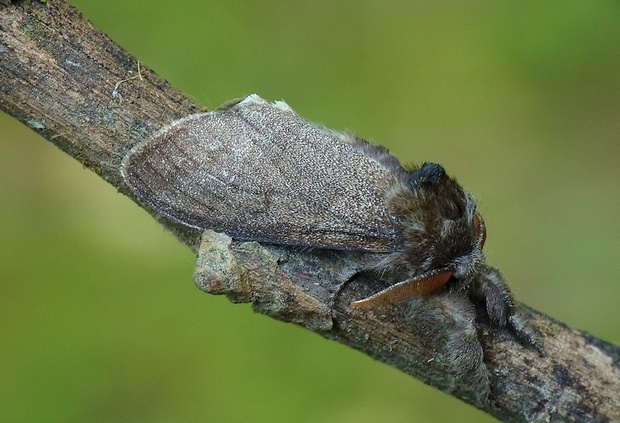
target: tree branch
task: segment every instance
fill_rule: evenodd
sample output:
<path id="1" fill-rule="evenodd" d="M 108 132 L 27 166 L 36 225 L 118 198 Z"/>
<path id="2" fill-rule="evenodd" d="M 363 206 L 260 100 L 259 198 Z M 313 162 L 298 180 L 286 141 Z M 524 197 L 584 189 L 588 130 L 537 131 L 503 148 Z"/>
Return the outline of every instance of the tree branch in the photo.
<path id="1" fill-rule="evenodd" d="M 200 244 L 200 233 L 160 217 L 163 224 L 177 235 L 182 242 L 199 252 L 195 283 L 202 289 L 215 294 L 225 294 L 234 301 L 252 301 L 256 310 L 279 319 L 299 324 L 326 337 L 350 346 L 457 397 L 476 405 L 491 415 L 506 421 L 620 421 L 620 348 L 570 328 L 524 306 L 520 306 L 540 335 L 543 353 L 521 346 L 508 331 L 491 330 L 483 334 L 486 362 L 490 372 L 491 393 L 487 403 L 478 405 L 467 381 L 454 379 L 443 356 L 447 352 L 430 334 L 408 324 L 399 309 L 370 312 L 348 306 L 354 292 L 365 289 L 364 283 L 347 285 L 333 306 L 330 301 L 358 253 L 323 251 L 299 251 L 292 248 L 235 242 L 226 236 L 206 231 Z M 120 161 L 131 147 L 167 123 L 201 109 L 98 31 L 73 8 L 60 0 L 51 2 L 24 1 L 0 7 L 0 107 L 46 138 L 124 193 L 131 196 L 120 175 Z"/>

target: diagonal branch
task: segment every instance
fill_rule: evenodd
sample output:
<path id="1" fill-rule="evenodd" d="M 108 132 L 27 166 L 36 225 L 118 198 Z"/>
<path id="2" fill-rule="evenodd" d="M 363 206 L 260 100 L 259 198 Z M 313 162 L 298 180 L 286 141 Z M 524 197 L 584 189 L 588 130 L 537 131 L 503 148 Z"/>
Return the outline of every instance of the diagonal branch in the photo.
<path id="1" fill-rule="evenodd" d="M 257 310 L 279 319 L 296 323 L 329 338 L 350 346 L 477 406 L 491 415 L 506 421 L 620 421 L 620 349 L 579 331 L 570 328 L 524 306 L 520 306 L 540 335 L 544 355 L 523 347 L 506 331 L 492 330 L 484 333 L 485 355 L 490 373 L 491 393 L 487 402 L 478 405 L 468 380 L 455 380 L 448 365 L 446 346 L 420 328 L 411 327 L 398 311 L 370 312 L 349 307 L 352 291 L 364 288 L 358 285 L 345 288 L 332 308 L 330 300 L 344 274 L 350 272 L 357 253 L 321 251 L 298 251 L 291 248 L 236 242 L 225 236 L 207 231 L 200 242 L 200 234 L 165 219 L 159 219 L 185 243 L 200 253 L 195 280 L 200 288 L 211 293 L 225 294 L 234 301 L 252 301 Z M 120 175 L 121 160 L 129 149 L 167 123 L 201 109 L 97 30 L 74 9 L 62 1 L 43 3 L 32 0 L 0 6 L 0 107 L 40 134 L 124 193 L 131 196 Z"/>

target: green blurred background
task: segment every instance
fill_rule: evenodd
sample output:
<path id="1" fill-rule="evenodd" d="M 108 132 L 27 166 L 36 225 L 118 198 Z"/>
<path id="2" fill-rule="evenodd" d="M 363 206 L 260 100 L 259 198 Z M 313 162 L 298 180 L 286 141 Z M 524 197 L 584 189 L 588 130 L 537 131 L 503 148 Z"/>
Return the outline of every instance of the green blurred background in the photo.
<path id="1" fill-rule="evenodd" d="M 77 0 L 72 3 L 102 31 L 181 90 L 208 108 L 255 91 L 268 100 L 284 99 L 303 116 L 338 130 L 348 129 L 391 149 L 403 162 L 438 161 L 478 198 L 489 232 L 486 249 L 490 262 L 503 270 L 518 299 L 555 318 L 614 343 L 620 343 L 618 296 L 620 213 L 619 189 L 620 173 L 620 5 L 612 1 L 515 2 L 379 1 L 336 2 L 272 1 L 255 2 L 130 0 L 98 1 Z M 0 421 L 65 422 L 252 421 L 256 422 L 491 421 L 483 413 L 363 355 L 301 329 L 253 313 L 249 305 L 232 305 L 224 298 L 205 295 L 192 285 L 193 255 L 140 208 L 75 161 L 10 117 L 1 115 L 0 124 Z"/>

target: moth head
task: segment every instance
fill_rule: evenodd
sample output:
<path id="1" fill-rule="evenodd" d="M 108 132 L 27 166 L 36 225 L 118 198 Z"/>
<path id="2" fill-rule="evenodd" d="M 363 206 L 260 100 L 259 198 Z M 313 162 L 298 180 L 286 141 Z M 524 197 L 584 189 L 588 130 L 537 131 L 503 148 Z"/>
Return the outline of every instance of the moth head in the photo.
<path id="1" fill-rule="evenodd" d="M 442 166 L 432 163 L 424 163 L 423 165 L 410 171 L 408 178 L 388 194 L 388 207 L 398 223 L 402 235 L 400 242 L 401 248 L 400 255 L 404 261 L 398 264 L 401 272 L 406 266 L 409 271 L 420 274 L 437 271 L 450 270 L 455 277 L 461 278 L 475 271 L 478 264 L 484 261 L 482 250 L 486 237 L 486 230 L 482 217 L 477 213 L 475 199 L 461 187 L 455 179 L 446 174 Z"/>
<path id="2" fill-rule="evenodd" d="M 399 228 L 401 234 L 399 251 L 391 255 L 382 266 L 402 280 L 371 297 L 351 303 L 357 307 L 370 308 L 381 305 L 393 304 L 418 296 L 427 294 L 440 288 L 453 278 L 468 285 L 484 261 L 482 249 L 486 239 L 486 229 L 482 217 L 477 213 L 475 200 L 454 179 L 447 175 L 442 166 L 432 163 L 424 163 L 421 167 L 412 169 L 405 180 L 388 193 L 387 200 L 389 209 Z"/>

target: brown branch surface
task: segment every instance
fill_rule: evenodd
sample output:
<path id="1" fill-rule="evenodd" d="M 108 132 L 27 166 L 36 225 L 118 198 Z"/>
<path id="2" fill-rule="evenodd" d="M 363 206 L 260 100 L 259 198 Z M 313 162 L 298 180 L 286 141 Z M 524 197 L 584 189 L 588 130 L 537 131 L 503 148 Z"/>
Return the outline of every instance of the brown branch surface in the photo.
<path id="1" fill-rule="evenodd" d="M 40 134 L 124 193 L 131 196 L 120 175 L 120 162 L 129 149 L 167 123 L 201 109 L 97 30 L 72 7 L 59 0 L 50 0 L 46 4 L 32 0 L 0 5 L 0 108 Z M 203 235 L 195 282 L 206 292 L 228 295 L 233 301 L 253 301 L 256 310 L 282 320 L 293 322 L 361 351 L 446 392 L 473 403 L 466 381 L 455 380 L 438 355 L 441 347 L 410 326 L 392 310 L 371 312 L 353 309 L 348 304 L 355 286 L 344 289 L 333 307 L 329 300 L 348 269 L 354 254 L 323 251 L 301 252 L 288 248 L 236 242 L 225 236 L 208 231 Z M 491 377 L 491 396 L 479 408 L 501 420 L 514 422 L 545 421 L 599 422 L 620 421 L 620 349 L 520 305 L 539 334 L 544 354 L 518 344 L 508 331 L 491 330 L 484 333 L 485 356 Z M 198 249 L 199 234 L 167 220 L 161 221 L 188 246 Z"/>

